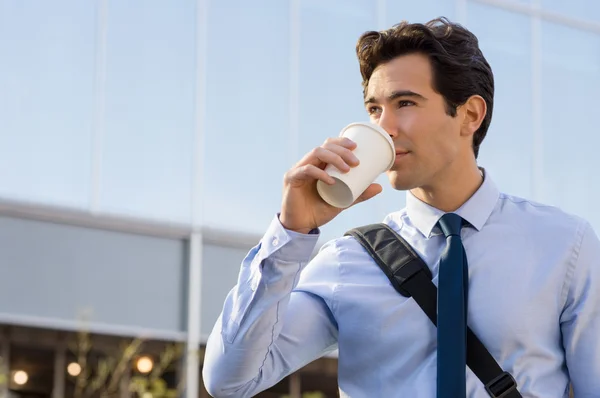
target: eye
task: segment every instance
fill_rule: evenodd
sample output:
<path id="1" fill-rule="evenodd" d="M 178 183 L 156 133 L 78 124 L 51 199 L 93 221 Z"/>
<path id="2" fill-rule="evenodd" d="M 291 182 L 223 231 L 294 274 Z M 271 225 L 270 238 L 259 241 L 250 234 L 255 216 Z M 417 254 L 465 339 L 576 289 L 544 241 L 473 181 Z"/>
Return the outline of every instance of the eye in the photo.
<path id="1" fill-rule="evenodd" d="M 368 114 L 371 115 L 372 115 L 379 112 L 380 110 L 381 109 L 377 106 L 369 106 L 367 109 Z"/>
<path id="2" fill-rule="evenodd" d="M 413 106 L 415 105 L 415 102 L 408 100 L 402 100 L 398 102 L 398 107 Z"/>

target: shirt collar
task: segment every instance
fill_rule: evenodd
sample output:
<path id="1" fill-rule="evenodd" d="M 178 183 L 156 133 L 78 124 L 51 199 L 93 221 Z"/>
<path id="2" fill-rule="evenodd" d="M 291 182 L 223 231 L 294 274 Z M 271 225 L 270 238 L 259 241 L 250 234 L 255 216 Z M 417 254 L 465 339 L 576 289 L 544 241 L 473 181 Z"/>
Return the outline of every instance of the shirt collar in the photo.
<path id="1" fill-rule="evenodd" d="M 459 215 L 478 231 L 482 228 L 491 214 L 496 204 L 499 197 L 499 192 L 495 184 L 487 172 L 482 168 L 484 179 L 482 184 L 478 189 L 455 213 Z M 416 197 L 409 191 L 407 191 L 406 202 L 407 214 L 412 224 L 426 237 L 430 237 L 433 229 L 444 212 L 427 204 Z"/>

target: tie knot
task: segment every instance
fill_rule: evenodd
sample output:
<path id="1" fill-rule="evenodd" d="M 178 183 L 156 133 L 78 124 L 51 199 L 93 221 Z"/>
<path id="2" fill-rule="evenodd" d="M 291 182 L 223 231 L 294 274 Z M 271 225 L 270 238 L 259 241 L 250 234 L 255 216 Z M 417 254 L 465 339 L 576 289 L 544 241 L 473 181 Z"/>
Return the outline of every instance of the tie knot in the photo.
<path id="1" fill-rule="evenodd" d="M 446 213 L 439 219 L 438 223 L 442 231 L 446 237 L 453 235 L 460 236 L 460 232 L 463 225 L 463 219 L 458 215 L 454 213 Z"/>

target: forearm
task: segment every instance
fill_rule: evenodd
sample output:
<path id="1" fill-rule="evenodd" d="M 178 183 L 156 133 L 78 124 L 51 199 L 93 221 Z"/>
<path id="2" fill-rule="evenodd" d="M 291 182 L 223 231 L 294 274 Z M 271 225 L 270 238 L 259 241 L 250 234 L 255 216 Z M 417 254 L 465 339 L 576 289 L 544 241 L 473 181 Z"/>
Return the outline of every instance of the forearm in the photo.
<path id="1" fill-rule="evenodd" d="M 308 261 L 316 243 L 318 236 L 295 234 L 286 231 L 275 221 L 261 242 L 243 261 L 238 282 L 227 297 L 221 316 L 215 325 L 208 342 L 205 357 L 204 374 L 205 384 L 213 396 L 245 397 L 268 388 L 293 370 L 298 364 L 311 359 L 335 341 L 335 331 L 323 302 L 303 293 L 292 293 L 302 269 Z M 297 353 L 304 350 L 309 357 Z M 306 328 L 307 317 L 310 325 Z M 302 318 L 302 323 L 294 321 Z"/>

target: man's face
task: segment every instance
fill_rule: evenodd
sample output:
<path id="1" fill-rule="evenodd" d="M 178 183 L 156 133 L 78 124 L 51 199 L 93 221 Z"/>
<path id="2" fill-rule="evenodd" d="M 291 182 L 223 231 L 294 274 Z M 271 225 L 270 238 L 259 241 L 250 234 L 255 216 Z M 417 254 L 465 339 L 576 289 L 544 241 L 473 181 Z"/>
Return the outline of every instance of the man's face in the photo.
<path id="1" fill-rule="evenodd" d="M 387 174 L 392 186 L 399 190 L 407 190 L 419 187 L 426 188 L 444 180 L 445 175 L 458 167 L 455 162 L 459 156 L 464 156 L 465 151 L 470 151 L 470 145 L 460 133 L 462 116 L 460 112 L 455 118 L 447 114 L 444 98 L 433 90 L 432 70 L 429 59 L 421 54 L 411 54 L 398 57 L 376 68 L 370 79 L 365 97 L 365 106 L 372 122 L 377 124 L 386 130 L 394 142 L 397 154 L 394 165 Z"/>

